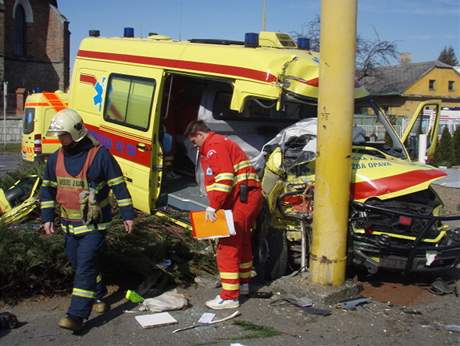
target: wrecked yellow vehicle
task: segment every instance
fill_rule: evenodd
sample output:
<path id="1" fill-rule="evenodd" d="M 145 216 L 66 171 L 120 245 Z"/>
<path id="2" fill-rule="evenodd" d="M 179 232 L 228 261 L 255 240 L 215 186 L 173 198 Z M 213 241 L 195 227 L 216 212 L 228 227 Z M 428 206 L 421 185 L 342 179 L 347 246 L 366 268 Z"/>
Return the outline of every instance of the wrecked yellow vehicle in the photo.
<path id="1" fill-rule="evenodd" d="M 363 99 L 355 101 L 355 111 L 353 123 L 352 180 L 350 188 L 351 196 L 349 223 L 348 254 L 349 264 L 358 265 L 373 273 L 382 268 L 408 272 L 445 270 L 454 267 L 460 260 L 460 229 L 451 229 L 443 222 L 460 218 L 460 216 L 439 217 L 442 202 L 429 184 L 447 174 L 439 169 L 412 161 L 403 143 L 379 107 L 368 100 Z M 263 147 L 261 155 L 255 159 L 255 164 L 263 170 L 262 184 L 267 200 L 255 236 L 255 260 L 258 273 L 269 280 L 285 274 L 288 269 L 295 269 L 302 265 L 308 266 L 308 256 L 311 239 L 311 224 L 314 207 L 315 159 L 316 151 L 316 116 L 304 119 L 285 129 Z M 315 106 L 311 105 L 310 114 L 315 114 Z M 420 110 L 431 103 L 420 105 Z M 406 129 L 407 134 L 412 132 Z"/>
<path id="2" fill-rule="evenodd" d="M 16 181 L 11 187 L 6 190 L 0 189 L 0 224 L 10 224 L 22 221 L 27 216 L 39 205 L 38 200 L 38 194 L 41 183 L 41 178 L 36 175 L 29 175 Z"/>

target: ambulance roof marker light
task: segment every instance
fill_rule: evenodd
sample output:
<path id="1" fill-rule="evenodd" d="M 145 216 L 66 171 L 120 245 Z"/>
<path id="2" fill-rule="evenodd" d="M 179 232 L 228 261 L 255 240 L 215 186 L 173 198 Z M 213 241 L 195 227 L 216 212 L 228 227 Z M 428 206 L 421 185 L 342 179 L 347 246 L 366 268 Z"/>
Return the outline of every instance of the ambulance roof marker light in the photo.
<path id="1" fill-rule="evenodd" d="M 100 31 L 98 30 L 89 30 L 89 36 L 92 37 L 99 37 L 100 35 Z"/>
<path id="2" fill-rule="evenodd" d="M 258 47 L 259 45 L 259 34 L 257 33 L 245 33 L 245 38 L 244 43 L 245 47 L 254 48 Z"/>
<path id="3" fill-rule="evenodd" d="M 298 37 L 297 40 L 297 48 L 299 49 L 306 50 L 310 50 L 310 39 L 306 37 Z"/>
<path id="4" fill-rule="evenodd" d="M 123 37 L 128 38 L 133 38 L 134 36 L 134 28 L 130 27 L 125 27 L 124 29 L 124 33 Z"/>

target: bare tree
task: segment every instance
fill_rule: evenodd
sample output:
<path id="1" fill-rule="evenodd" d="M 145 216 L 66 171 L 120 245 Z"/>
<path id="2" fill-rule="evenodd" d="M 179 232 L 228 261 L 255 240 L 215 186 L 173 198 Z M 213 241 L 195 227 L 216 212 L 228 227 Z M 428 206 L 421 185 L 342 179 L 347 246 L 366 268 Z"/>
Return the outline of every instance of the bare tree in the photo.
<path id="1" fill-rule="evenodd" d="M 398 60 L 399 53 L 397 50 L 396 43 L 393 41 L 382 40 L 375 29 L 374 31 L 375 39 L 364 39 L 358 33 L 356 44 L 356 64 L 357 76 L 359 80 L 372 74 L 378 67 L 391 64 Z M 312 50 L 319 51 L 320 47 L 320 16 L 318 15 L 304 25 L 302 33 L 296 32 L 291 33 L 294 37 L 307 36 L 310 40 L 310 46 Z"/>
<path id="2" fill-rule="evenodd" d="M 374 29 L 375 39 L 371 40 L 367 40 L 357 36 L 356 61 L 357 76 L 359 80 L 365 77 L 373 74 L 378 67 L 391 64 L 392 63 L 398 61 L 399 52 L 398 52 L 394 41 L 381 40 L 377 32 Z"/>

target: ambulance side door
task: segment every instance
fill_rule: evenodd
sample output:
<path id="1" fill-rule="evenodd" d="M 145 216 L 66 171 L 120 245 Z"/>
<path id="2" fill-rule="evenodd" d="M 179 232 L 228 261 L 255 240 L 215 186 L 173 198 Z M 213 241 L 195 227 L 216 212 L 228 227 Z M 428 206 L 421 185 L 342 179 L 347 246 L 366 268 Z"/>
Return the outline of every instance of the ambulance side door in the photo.
<path id="1" fill-rule="evenodd" d="M 110 140 L 110 149 L 119 162 L 129 190 L 133 200 L 134 207 L 149 214 L 154 207 L 158 186 L 158 170 L 152 169 L 156 160 L 157 125 L 155 118 L 162 75 L 162 71 L 149 68 L 120 66 L 118 70 L 109 74 L 104 101 L 103 120 L 99 127 L 99 133 L 104 133 Z"/>
<path id="2" fill-rule="evenodd" d="M 429 100 L 422 102 L 418 105 L 416 110 L 410 118 L 401 139 L 408 152 L 412 160 L 416 160 L 418 157 L 418 153 L 420 142 L 420 135 L 426 135 L 427 139 L 426 152 L 427 161 L 429 162 L 433 159 L 437 143 L 439 129 L 439 125 L 441 105 L 441 100 Z"/>

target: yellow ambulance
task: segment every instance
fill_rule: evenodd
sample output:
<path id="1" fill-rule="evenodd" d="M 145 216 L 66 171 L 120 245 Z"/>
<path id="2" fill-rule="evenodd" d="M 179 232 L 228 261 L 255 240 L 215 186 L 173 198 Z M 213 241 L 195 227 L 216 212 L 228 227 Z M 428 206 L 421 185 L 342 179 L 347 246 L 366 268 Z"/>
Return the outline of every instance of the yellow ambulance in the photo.
<path id="1" fill-rule="evenodd" d="M 206 39 L 176 41 L 166 36 L 154 34 L 144 38 L 134 37 L 132 30 L 125 30 L 125 37 L 103 38 L 96 33 L 82 41 L 74 65 L 68 104 L 80 113 L 91 135 L 111 151 L 120 164 L 136 208 L 146 213 L 159 212 L 163 215 L 174 215 L 177 223 L 185 211 L 204 209 L 207 205 L 206 193 L 200 186 L 201 174 L 196 165 L 196 152 L 182 134 L 190 120 L 200 119 L 205 121 L 211 129 L 235 140 L 259 166 L 267 199 L 261 226 L 257 229 L 255 258 L 259 265 L 270 267 L 271 278 L 282 275 L 289 265 L 297 265 L 300 232 L 309 228 L 302 216 L 295 214 L 309 215 L 304 209 L 310 186 L 314 183 L 314 166 L 315 148 L 306 146 L 316 135 L 314 125 L 312 133 L 295 132 L 290 142 L 275 141 L 273 148 L 265 145 L 287 128 L 300 121 L 316 119 L 319 78 L 319 54 L 308 50 L 307 40 L 302 39 L 295 43 L 286 33 L 266 32 L 245 34 L 245 41 Z M 414 270 L 452 267 L 459 261 L 460 243 L 448 237 L 447 229 L 438 218 L 424 229 L 418 217 L 434 217 L 442 204 L 429 184 L 445 175 L 438 169 L 412 162 L 404 143 L 379 107 L 370 101 L 364 88 L 357 84 L 353 136 L 353 168 L 352 199 L 359 205 L 352 213 L 360 222 L 350 222 L 350 260 L 371 270 L 380 266 Z M 385 207 L 393 211 L 391 227 L 366 223 L 366 215 L 380 214 L 374 210 Z M 426 251 L 436 252 L 441 260 L 428 263 L 425 258 Z M 383 202 L 370 211 L 369 202 Z M 436 139 L 434 130 L 429 133 L 431 143 Z M 447 244 L 450 250 L 444 253 L 440 244 Z M 407 135 L 415 135 L 417 131 L 406 130 Z M 432 105 L 439 111 L 437 100 Z M 390 249 L 390 256 L 381 249 Z M 429 102 L 420 107 L 430 106 Z"/>
<path id="2" fill-rule="evenodd" d="M 33 162 L 38 159 L 41 160 L 46 158 L 46 156 L 52 153 L 59 148 L 60 144 L 57 136 L 47 136 L 46 133 L 52 118 L 56 112 L 68 106 L 68 94 L 61 91 L 49 92 L 35 93 L 28 96 L 25 103 L 23 126 L 22 144 L 21 149 L 23 160 Z"/>

